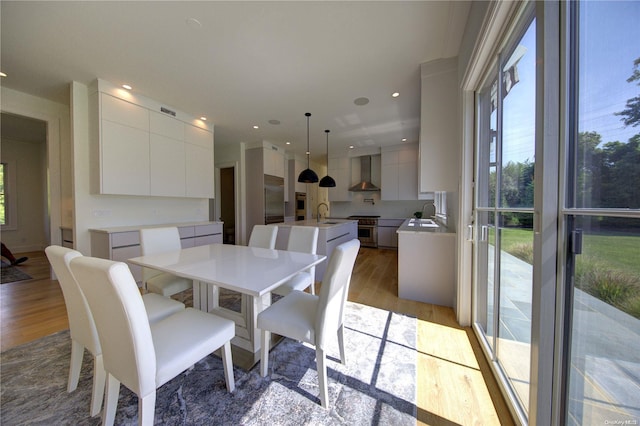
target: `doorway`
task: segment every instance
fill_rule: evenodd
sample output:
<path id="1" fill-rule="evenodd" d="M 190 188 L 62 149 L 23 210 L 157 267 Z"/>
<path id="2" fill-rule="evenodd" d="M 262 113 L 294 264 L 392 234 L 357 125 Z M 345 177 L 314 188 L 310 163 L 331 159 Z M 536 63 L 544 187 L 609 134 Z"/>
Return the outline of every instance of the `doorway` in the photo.
<path id="1" fill-rule="evenodd" d="M 0 116 L 1 140 L 2 186 L 1 203 L 2 241 L 15 253 L 41 250 L 50 243 L 50 229 L 48 191 L 47 122 L 12 113 L 2 112 Z"/>
<path id="2" fill-rule="evenodd" d="M 236 240 L 236 202 L 235 189 L 236 185 L 235 172 L 235 166 L 230 167 L 223 167 L 219 169 L 220 173 L 219 181 L 220 185 L 219 199 L 220 213 L 219 220 L 223 222 L 223 244 L 235 244 Z"/>

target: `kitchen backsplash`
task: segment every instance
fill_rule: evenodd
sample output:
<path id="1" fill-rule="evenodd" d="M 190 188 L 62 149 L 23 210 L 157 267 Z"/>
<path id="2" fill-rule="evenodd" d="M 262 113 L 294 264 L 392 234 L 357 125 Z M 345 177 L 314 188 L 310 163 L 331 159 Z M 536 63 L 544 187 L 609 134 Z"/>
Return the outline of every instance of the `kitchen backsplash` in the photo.
<path id="1" fill-rule="evenodd" d="M 331 208 L 330 217 L 347 217 L 353 215 L 378 215 L 383 218 L 403 218 L 412 217 L 415 211 L 422 211 L 424 203 L 432 203 L 434 200 L 394 201 L 380 201 L 379 194 L 371 193 L 358 193 L 351 202 L 337 202 L 335 201 L 330 203 Z M 374 203 L 368 201 L 364 203 L 364 199 L 369 199 L 373 197 Z"/>

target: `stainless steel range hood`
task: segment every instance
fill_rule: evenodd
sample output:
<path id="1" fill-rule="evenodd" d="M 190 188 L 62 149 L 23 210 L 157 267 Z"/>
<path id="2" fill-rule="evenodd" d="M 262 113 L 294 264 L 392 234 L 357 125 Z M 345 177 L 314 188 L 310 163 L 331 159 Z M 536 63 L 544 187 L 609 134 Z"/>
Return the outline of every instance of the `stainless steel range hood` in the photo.
<path id="1" fill-rule="evenodd" d="M 371 156 L 360 156 L 361 166 L 361 182 L 349 188 L 349 191 L 356 192 L 367 192 L 380 191 L 380 189 L 371 182 Z"/>

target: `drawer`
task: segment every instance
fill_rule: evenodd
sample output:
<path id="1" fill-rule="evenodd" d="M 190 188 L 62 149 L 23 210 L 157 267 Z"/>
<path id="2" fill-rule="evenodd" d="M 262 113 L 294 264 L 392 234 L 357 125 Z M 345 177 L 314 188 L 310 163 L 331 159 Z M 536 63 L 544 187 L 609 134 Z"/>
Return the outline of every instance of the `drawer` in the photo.
<path id="1" fill-rule="evenodd" d="M 179 233 L 181 239 L 186 238 L 191 238 L 195 236 L 195 230 L 194 226 L 187 226 L 183 227 L 179 227 L 178 229 Z"/>
<path id="2" fill-rule="evenodd" d="M 195 246 L 195 238 L 191 237 L 192 238 L 187 238 L 181 239 L 181 248 L 185 249 L 186 248 L 190 248 Z"/>
<path id="3" fill-rule="evenodd" d="M 112 243 L 111 244 L 112 248 L 122 247 L 125 246 L 140 245 L 139 231 L 130 231 L 128 232 L 121 232 L 112 234 L 111 238 Z"/>
<path id="4" fill-rule="evenodd" d="M 141 248 L 138 244 L 138 246 L 132 246 L 116 248 L 112 248 L 112 260 L 116 261 L 125 262 L 130 258 L 137 257 L 141 256 Z"/>
<path id="5" fill-rule="evenodd" d="M 213 235 L 201 236 L 195 237 L 195 246 L 199 246 L 217 243 L 222 243 L 222 234 L 216 234 L 218 235 Z"/>
<path id="6" fill-rule="evenodd" d="M 196 225 L 195 228 L 195 236 L 203 236 L 217 234 L 221 234 L 222 232 L 222 226 L 219 224 L 209 224 L 205 225 Z"/>

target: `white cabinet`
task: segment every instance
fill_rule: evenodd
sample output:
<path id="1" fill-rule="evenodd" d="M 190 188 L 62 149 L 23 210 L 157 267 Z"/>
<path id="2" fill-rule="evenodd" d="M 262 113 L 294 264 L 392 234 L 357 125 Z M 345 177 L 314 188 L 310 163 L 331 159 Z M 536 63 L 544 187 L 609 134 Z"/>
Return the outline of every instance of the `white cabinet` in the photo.
<path id="1" fill-rule="evenodd" d="M 215 198 L 214 175 L 214 151 L 213 134 L 206 130 L 191 125 L 185 124 L 185 145 L 186 189 L 185 194 L 187 197 L 204 198 Z"/>
<path id="2" fill-rule="evenodd" d="M 91 256 L 124 262 L 133 257 L 141 256 L 141 252 L 139 232 L 141 227 L 120 227 L 104 229 L 91 229 Z M 223 240 L 222 234 L 223 224 L 219 221 L 210 223 L 157 225 L 158 227 L 169 226 L 177 226 L 180 236 L 182 248 L 185 248 L 216 243 L 222 244 Z M 128 264 L 136 282 L 142 282 L 142 267 L 135 265 Z"/>
<path id="3" fill-rule="evenodd" d="M 150 181 L 149 134 L 149 113 L 146 109 L 106 94 L 100 94 L 94 102 L 100 102 L 100 109 L 96 105 L 96 110 L 102 110 L 102 118 L 99 122 L 95 137 L 100 141 L 97 153 L 100 159 L 99 167 L 94 170 L 100 174 L 94 178 L 97 192 L 104 194 L 118 194 L 129 195 L 148 194 L 150 189 Z"/>
<path id="4" fill-rule="evenodd" d="M 457 68 L 457 58 L 443 59 L 421 64 L 421 117 L 419 159 L 419 189 L 420 193 L 439 191 L 457 191 L 460 177 L 459 153 L 460 149 L 460 139 L 458 119 L 459 115 L 458 108 L 459 90 Z"/>
<path id="5" fill-rule="evenodd" d="M 417 145 L 412 144 L 408 145 L 401 145 L 384 148 L 381 155 L 381 200 L 417 200 L 418 198 Z"/>
<path id="6" fill-rule="evenodd" d="M 90 96 L 91 161 L 99 167 L 92 167 L 91 186 L 92 192 L 100 194 L 213 198 L 215 193 L 214 180 L 213 133 L 203 124 L 178 111 L 158 112 L 166 109 L 153 100 L 132 94 L 127 100 L 118 97 L 119 92 L 114 86 L 98 79 Z"/>
<path id="7" fill-rule="evenodd" d="M 351 158 L 347 157 L 343 157 L 339 158 L 330 158 L 328 166 L 328 175 L 334 178 L 337 187 L 328 188 L 328 195 L 329 201 L 351 201 L 351 194 L 348 190 L 351 185 L 352 178 L 351 165 Z"/>
<path id="8" fill-rule="evenodd" d="M 398 236 L 397 231 L 400 225 L 403 223 L 404 219 L 378 219 L 378 246 L 385 248 L 397 248 L 398 244 Z"/>
<path id="9" fill-rule="evenodd" d="M 279 177 L 285 177 L 285 160 L 284 151 L 279 148 L 275 146 L 269 147 L 264 147 L 264 174 L 267 174 Z"/>
<path id="10" fill-rule="evenodd" d="M 455 233 L 402 232 L 402 228 L 399 232 L 398 265 L 398 294 L 399 298 L 412 300 L 444 306 L 453 307 L 455 295 Z"/>

